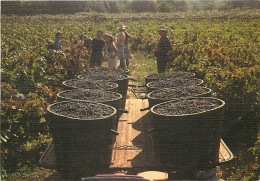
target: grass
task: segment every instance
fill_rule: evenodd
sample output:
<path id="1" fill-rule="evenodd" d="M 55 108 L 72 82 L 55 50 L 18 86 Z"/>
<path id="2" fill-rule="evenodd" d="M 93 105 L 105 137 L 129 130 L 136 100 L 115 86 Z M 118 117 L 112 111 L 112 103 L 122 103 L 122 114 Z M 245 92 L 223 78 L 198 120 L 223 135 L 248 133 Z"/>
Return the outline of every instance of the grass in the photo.
<path id="1" fill-rule="evenodd" d="M 145 53 L 140 52 L 136 52 L 138 53 L 135 53 L 133 58 L 130 61 L 130 68 L 129 68 L 131 72 L 131 78 L 136 79 L 138 85 L 143 85 L 145 82 L 145 76 L 152 73 L 157 73 L 157 67 L 155 57 Z"/>
<path id="2" fill-rule="evenodd" d="M 233 135 L 229 137 L 235 137 L 236 139 L 232 138 L 230 141 L 228 138 L 225 138 L 227 145 L 233 153 L 235 158 L 231 161 L 219 167 L 219 177 L 226 180 L 258 180 L 260 179 L 259 170 L 260 166 L 259 162 L 260 146 L 260 132 L 255 129 L 254 131 L 251 129 L 244 130 L 240 128 L 238 135 Z M 257 138 L 250 144 L 246 141 L 244 139 L 246 138 L 245 134 L 250 132 L 255 132 Z"/>
<path id="3" fill-rule="evenodd" d="M 51 175 L 55 175 L 56 171 L 56 170 L 45 169 L 37 166 L 33 164 L 30 165 L 21 167 L 20 169 L 13 173 L 6 175 L 8 176 L 7 178 L 3 178 L 3 181 L 39 181 L 45 181 L 50 180 L 47 178 L 54 177 Z"/>
<path id="4" fill-rule="evenodd" d="M 156 62 L 155 57 L 147 53 L 141 52 L 135 52 L 133 57 L 130 61 L 130 64 L 129 69 L 131 73 L 130 77 L 138 81 L 135 84 L 141 85 L 145 83 L 145 76 L 152 73 L 157 73 L 157 66 Z M 107 67 L 108 65 L 107 61 L 103 61 L 102 63 L 102 67 Z M 118 61 L 118 65 L 119 67 L 119 63 Z"/>

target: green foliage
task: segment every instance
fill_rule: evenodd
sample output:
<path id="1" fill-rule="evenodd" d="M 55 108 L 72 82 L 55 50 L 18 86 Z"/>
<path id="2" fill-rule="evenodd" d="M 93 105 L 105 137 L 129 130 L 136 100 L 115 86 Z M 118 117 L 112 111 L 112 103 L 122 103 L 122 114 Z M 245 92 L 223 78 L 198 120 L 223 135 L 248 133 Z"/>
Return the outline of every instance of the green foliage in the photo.
<path id="1" fill-rule="evenodd" d="M 170 71 L 177 70 L 192 71 L 206 82 L 206 86 L 211 88 L 215 95 L 227 101 L 226 109 L 225 128 L 229 127 L 234 122 L 243 122 L 248 125 L 254 122 L 253 126 L 257 127 L 257 119 L 259 119 L 259 78 L 259 28 L 258 11 L 247 11 L 234 11 L 222 13 L 214 12 L 206 12 L 185 13 L 181 12 L 175 13 L 144 13 L 140 14 L 132 13 L 111 14 L 93 13 L 84 13 L 66 16 L 62 15 L 52 16 L 48 15 L 38 16 L 2 16 L 1 59 L 2 87 L 1 94 L 2 98 L 1 103 L 1 163 L 3 176 L 29 163 L 36 163 L 50 138 L 44 116 L 47 106 L 56 100 L 56 95 L 61 89 L 61 81 L 78 76 L 88 65 L 88 52 L 82 44 L 80 36 L 86 34 L 91 37 L 95 37 L 97 30 L 110 31 L 115 35 L 119 24 L 123 23 L 127 25 L 128 31 L 132 37 L 130 44 L 132 51 L 138 51 L 137 57 L 132 60 L 132 68 L 135 78 L 142 82 L 145 73 L 155 72 L 155 63 L 152 51 L 158 39 L 157 29 L 160 24 L 165 24 L 168 30 L 168 35 L 173 44 L 173 49 L 171 53 Z M 57 28 L 64 32 L 63 45 L 63 52 L 56 52 L 51 49 Z M 204 19 L 200 21 L 190 21 L 195 19 Z M 238 18 L 230 20 L 224 18 Z M 111 8 L 111 4 L 105 6 Z M 139 52 L 145 52 L 144 56 Z"/>
<path id="2" fill-rule="evenodd" d="M 99 3 L 94 1 L 92 2 L 88 2 L 90 3 L 86 6 L 85 7 L 85 11 L 90 12 L 94 11 L 97 12 L 105 12 L 105 4 L 101 3 Z M 109 7 L 110 9 L 110 6 Z"/>
<path id="3" fill-rule="evenodd" d="M 160 1 L 158 5 L 157 4 L 158 8 L 158 11 L 161 12 L 170 12 L 171 10 L 172 9 L 170 4 L 165 1 Z"/>
<path id="4" fill-rule="evenodd" d="M 39 14 L 72 14 L 78 12 L 107 12 L 111 13 L 126 12 L 186 12 L 191 10 L 194 11 L 205 11 L 207 10 L 212 11 L 214 10 L 229 11 L 236 8 L 243 9 L 260 9 L 260 2 L 257 0 L 243 0 L 221 1 L 209 1 L 187 0 L 174 0 L 148 1 L 131 0 L 124 1 L 114 0 L 112 1 L 61 1 L 63 2 L 55 1 L 11 1 L 3 1 L 1 4 L 1 10 L 3 14 L 9 14 L 7 15 L 16 14 L 24 15 Z"/>
<path id="5" fill-rule="evenodd" d="M 45 180 L 49 180 L 48 176 L 49 177 L 52 176 L 52 179 L 50 180 L 61 180 L 61 178 L 57 176 L 56 179 L 54 175 L 54 179 L 53 176 L 54 174 L 55 176 L 56 170 L 51 170 L 30 165 L 31 166 L 23 166 L 19 168 L 16 172 L 9 174 L 8 173 L 8 177 L 6 177 L 2 180 L 8 181 L 12 181 L 16 180 L 23 181 L 28 181 Z M 58 175 L 57 173 L 56 175 Z"/>
<path id="6" fill-rule="evenodd" d="M 55 27 L 48 27 L 48 23 L 43 23 L 38 21 L 29 23 L 23 27 L 18 24 L 5 22 L 5 27 L 2 32 L 2 55 L 1 70 L 2 74 L 1 93 L 2 98 L 1 103 L 1 160 L 2 169 L 9 173 L 29 162 L 36 163 L 46 146 L 50 138 L 47 125 L 44 116 L 47 106 L 55 101 L 57 93 L 61 91 L 61 82 L 67 79 L 72 78 L 82 72 L 83 68 L 88 65 L 88 55 L 86 49 L 81 42 L 76 43 L 74 35 L 70 36 L 70 40 L 64 41 L 63 46 L 64 52 L 57 52 L 51 49 L 52 45 L 52 41 L 54 34 L 53 30 L 59 28 Z"/>
<path id="7" fill-rule="evenodd" d="M 135 56 L 130 60 L 130 64 L 131 78 L 133 78 L 138 81 L 137 82 L 138 85 L 144 85 L 145 83 L 145 76 L 152 73 L 156 72 L 156 62 L 155 57 L 151 55 L 146 53 L 136 52 Z"/>
<path id="8" fill-rule="evenodd" d="M 248 149 L 247 150 L 245 146 L 240 146 L 240 151 L 233 162 L 232 166 L 227 167 L 223 167 L 221 168 L 223 175 L 226 175 L 227 180 L 258 180 L 260 179 L 259 172 L 260 167 L 259 163 L 260 145 L 260 135 L 258 135 L 258 139 L 254 145 L 250 148 Z"/>
<path id="9" fill-rule="evenodd" d="M 189 33 L 185 32 L 177 32 L 180 27 L 175 31 L 175 35 L 177 42 L 173 46 L 171 67 L 176 70 L 186 70 L 195 72 L 200 78 L 204 78 L 206 85 L 212 89 L 218 96 L 226 101 L 227 112 L 227 116 L 234 115 L 232 120 L 229 116 L 229 121 L 237 119 L 241 116 L 243 117 L 248 116 L 249 112 L 258 110 L 259 97 L 258 93 L 259 89 L 259 63 L 260 63 L 258 54 L 259 44 L 258 45 L 259 38 L 257 34 L 257 29 L 260 28 L 256 21 L 244 22 L 238 22 L 234 21 L 219 22 L 217 21 L 211 23 L 210 27 L 202 22 L 196 23 L 190 28 L 188 24 L 183 26 L 189 29 Z M 187 43 L 178 45 L 181 42 Z M 256 121 L 256 118 L 252 119 Z"/>

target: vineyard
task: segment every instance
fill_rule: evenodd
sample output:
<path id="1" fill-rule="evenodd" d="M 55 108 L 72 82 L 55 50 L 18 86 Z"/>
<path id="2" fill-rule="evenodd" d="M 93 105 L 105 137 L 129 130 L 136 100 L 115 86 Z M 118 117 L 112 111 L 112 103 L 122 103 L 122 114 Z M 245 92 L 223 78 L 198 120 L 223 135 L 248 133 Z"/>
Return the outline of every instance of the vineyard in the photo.
<path id="1" fill-rule="evenodd" d="M 239 12 L 222 13 L 214 12 L 209 13 L 196 12 L 196 14 L 180 13 L 170 14 L 157 13 L 129 14 L 93 14 L 81 13 L 67 16 L 61 15 L 53 16 L 49 15 L 25 16 L 2 16 L 1 35 L 1 139 L 1 153 L 2 177 L 11 180 L 17 177 L 28 177 L 23 172 L 23 168 L 32 168 L 38 171 L 37 164 L 40 156 L 50 140 L 49 129 L 44 117 L 47 106 L 57 100 L 57 95 L 62 89 L 61 85 L 62 81 L 76 77 L 89 67 L 88 60 L 88 52 L 81 42 L 82 36 L 86 34 L 91 37 L 95 36 L 97 30 L 110 31 L 114 34 L 118 31 L 117 27 L 123 22 L 127 27 L 128 32 L 134 37 L 130 42 L 131 49 L 135 57 L 130 64 L 133 75 L 141 84 L 145 81 L 139 78 L 139 74 L 146 74 L 146 66 L 152 62 L 155 66 L 152 51 L 158 39 L 157 29 L 159 25 L 165 24 L 168 29 L 168 35 L 173 44 L 171 54 L 171 61 L 168 67 L 169 71 L 179 70 L 195 72 L 196 76 L 205 81 L 205 86 L 211 88 L 214 94 L 226 102 L 226 113 L 223 124 L 223 135 L 228 144 L 236 157 L 234 161 L 228 165 L 220 167 L 219 176 L 224 179 L 259 179 L 257 173 L 259 166 L 258 158 L 260 141 L 258 132 L 260 115 L 259 114 L 260 59 L 259 55 L 260 43 L 260 14 L 259 10 L 247 10 Z M 64 33 L 63 44 L 63 52 L 57 52 L 52 49 L 55 32 L 59 29 Z"/>

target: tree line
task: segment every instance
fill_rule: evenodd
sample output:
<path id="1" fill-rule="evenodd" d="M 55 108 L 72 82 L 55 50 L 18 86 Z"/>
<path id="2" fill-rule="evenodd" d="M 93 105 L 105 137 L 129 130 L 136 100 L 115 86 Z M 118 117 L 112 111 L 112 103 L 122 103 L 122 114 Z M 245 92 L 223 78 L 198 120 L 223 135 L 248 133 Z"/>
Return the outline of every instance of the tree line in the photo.
<path id="1" fill-rule="evenodd" d="M 20 15 L 50 14 L 72 14 L 78 12 L 103 12 L 108 13 L 131 12 L 176 12 L 180 11 L 184 12 L 188 11 L 219 10 L 228 10 L 236 8 L 260 8 L 260 0 L 234 0 L 230 1 L 222 0 L 188 0 L 171 0 L 149 1 L 140 1 L 136 0 L 130 1 L 124 1 L 115 0 L 111 1 L 1 1 L 1 8 L 2 14 L 7 15 L 15 14 Z"/>

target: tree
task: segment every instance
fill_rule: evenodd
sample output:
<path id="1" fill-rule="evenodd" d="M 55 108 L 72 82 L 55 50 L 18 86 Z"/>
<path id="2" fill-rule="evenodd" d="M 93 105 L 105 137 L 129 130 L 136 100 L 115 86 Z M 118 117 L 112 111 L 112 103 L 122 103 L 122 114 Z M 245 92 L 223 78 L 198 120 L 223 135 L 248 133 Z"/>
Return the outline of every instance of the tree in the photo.
<path id="1" fill-rule="evenodd" d="M 260 8 L 260 1 L 256 0 L 244 0 L 244 3 L 247 7 L 252 8 Z"/>
<path id="2" fill-rule="evenodd" d="M 156 4 L 154 1 L 149 1 L 151 2 L 147 2 L 149 3 L 147 4 L 149 12 L 156 12 L 157 11 Z"/>
<path id="3" fill-rule="evenodd" d="M 131 6 L 132 11 L 135 12 L 156 12 L 156 6 L 155 2 L 151 1 L 138 1 L 134 0 L 136 1 L 132 1 Z"/>
<path id="4" fill-rule="evenodd" d="M 199 2 L 193 1 L 188 5 L 190 6 L 192 11 L 197 11 L 201 10 L 201 4 Z"/>
<path id="5" fill-rule="evenodd" d="M 122 10 L 120 10 L 120 5 L 118 1 L 109 1 L 109 8 L 110 6 L 109 12 L 114 13 L 118 13 Z M 123 3 L 122 1 L 121 3 Z"/>
<path id="6" fill-rule="evenodd" d="M 95 12 L 105 12 L 105 7 L 104 2 L 100 2 L 96 1 L 98 2 L 93 1 L 89 1 L 89 3 L 88 1 L 85 7 L 85 11 L 90 12 L 94 11 Z"/>
<path id="7" fill-rule="evenodd" d="M 231 8 L 243 8 L 245 4 L 244 3 L 242 0 L 238 0 L 236 1 L 232 1 L 230 2 L 231 6 Z"/>
<path id="8" fill-rule="evenodd" d="M 202 10 L 207 10 L 211 11 L 214 10 L 214 2 L 204 2 L 203 6 L 201 7 L 203 7 Z"/>
<path id="9" fill-rule="evenodd" d="M 188 7 L 188 5 L 186 1 L 177 1 L 174 3 L 177 11 L 187 11 Z"/>
<path id="10" fill-rule="evenodd" d="M 165 1 L 160 1 L 162 2 L 159 2 L 158 6 L 158 10 L 161 12 L 170 12 L 171 10 L 171 4 Z"/>

